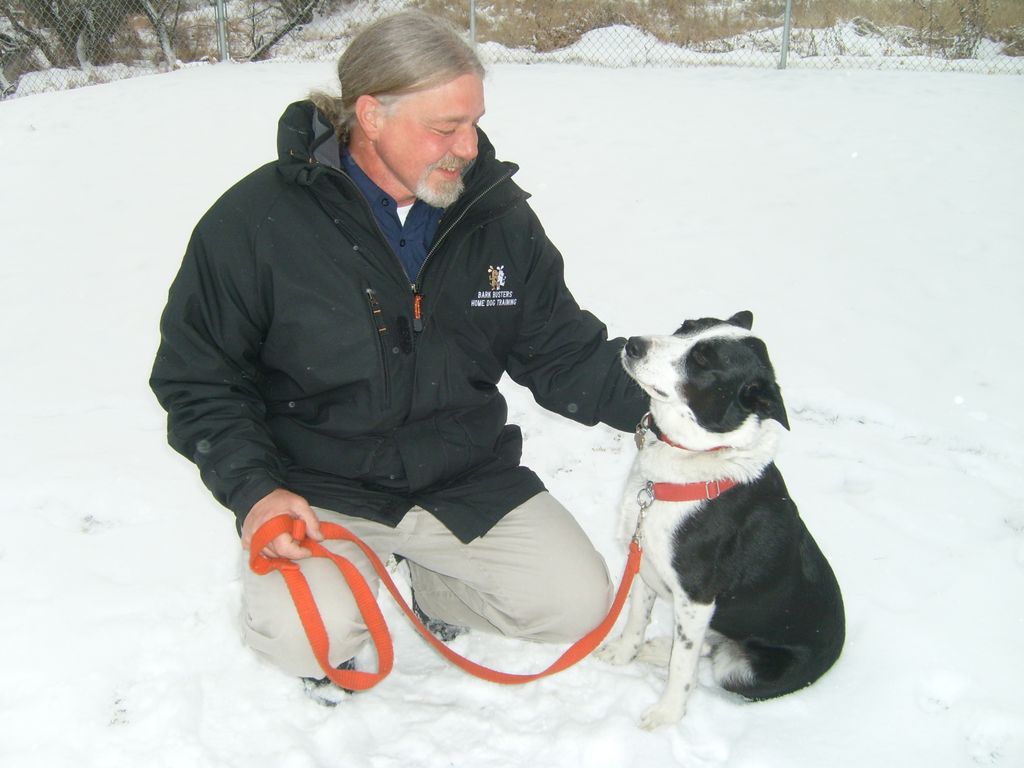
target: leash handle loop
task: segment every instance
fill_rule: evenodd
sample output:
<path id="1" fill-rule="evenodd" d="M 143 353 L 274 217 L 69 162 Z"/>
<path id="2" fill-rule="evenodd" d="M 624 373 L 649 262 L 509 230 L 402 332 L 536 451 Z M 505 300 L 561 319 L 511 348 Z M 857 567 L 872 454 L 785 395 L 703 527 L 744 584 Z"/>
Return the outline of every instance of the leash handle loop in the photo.
<path id="1" fill-rule="evenodd" d="M 330 552 L 320 543 L 306 537 L 303 521 L 281 515 L 270 520 L 258 529 L 252 539 L 249 564 L 254 573 L 264 575 L 275 569 L 280 572 L 289 590 L 315 657 L 328 678 L 341 687 L 350 690 L 367 690 L 383 680 L 392 670 L 394 657 L 391 636 L 374 594 L 363 576 L 348 559 Z M 297 564 L 287 559 L 265 557 L 262 549 L 280 533 L 289 533 L 315 556 L 329 558 L 338 567 L 352 592 L 377 651 L 379 669 L 376 673 L 334 669 L 328 659 L 329 642 L 322 619 L 306 580 Z M 530 674 L 515 674 L 497 671 L 467 659 L 454 651 L 430 632 L 416 616 L 403 597 L 384 564 L 372 549 L 342 525 L 321 521 L 320 528 L 325 540 L 348 540 L 360 548 L 397 604 L 419 634 L 446 659 L 468 673 L 491 682 L 508 685 L 524 684 L 565 670 L 589 655 L 610 632 L 623 608 L 633 580 L 639 571 L 642 550 L 636 536 L 631 543 L 623 576 L 608 615 L 600 624 L 571 646 L 545 670 Z"/>
<path id="2" fill-rule="evenodd" d="M 374 594 L 358 569 L 348 559 L 330 552 L 318 542 L 305 536 L 305 524 L 284 514 L 267 521 L 254 535 L 250 547 L 250 569 L 263 576 L 273 570 L 280 572 L 290 593 L 315 658 L 327 677 L 340 687 L 354 691 L 368 690 L 385 678 L 393 668 L 394 654 L 391 636 Z M 288 559 L 267 557 L 261 552 L 269 542 L 282 533 L 289 533 L 314 556 L 330 559 L 337 566 L 354 597 L 377 653 L 378 672 L 336 669 L 329 661 L 329 639 L 314 597 L 298 564 Z M 339 526 L 334 526 L 344 533 L 330 537 L 355 539 L 354 535 Z"/>

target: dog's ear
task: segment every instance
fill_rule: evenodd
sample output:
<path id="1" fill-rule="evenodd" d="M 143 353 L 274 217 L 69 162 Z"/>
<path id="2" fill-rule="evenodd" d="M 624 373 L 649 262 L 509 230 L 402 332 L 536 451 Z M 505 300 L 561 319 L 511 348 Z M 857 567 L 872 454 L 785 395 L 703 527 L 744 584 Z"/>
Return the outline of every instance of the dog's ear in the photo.
<path id="1" fill-rule="evenodd" d="M 673 335 L 678 336 L 684 336 L 689 334 L 695 330 L 697 323 L 697 321 L 690 319 L 683 321 L 683 324 L 674 331 Z"/>
<path id="2" fill-rule="evenodd" d="M 780 423 L 786 430 L 790 429 L 787 415 L 779 387 L 775 382 L 764 379 L 755 379 L 745 384 L 741 389 L 739 395 L 740 404 L 748 411 L 757 414 L 761 420 L 773 419 Z"/>
<path id="3" fill-rule="evenodd" d="M 738 312 L 728 319 L 728 323 L 741 327 L 747 330 L 751 330 L 753 321 L 753 315 L 751 311 L 747 310 Z"/>

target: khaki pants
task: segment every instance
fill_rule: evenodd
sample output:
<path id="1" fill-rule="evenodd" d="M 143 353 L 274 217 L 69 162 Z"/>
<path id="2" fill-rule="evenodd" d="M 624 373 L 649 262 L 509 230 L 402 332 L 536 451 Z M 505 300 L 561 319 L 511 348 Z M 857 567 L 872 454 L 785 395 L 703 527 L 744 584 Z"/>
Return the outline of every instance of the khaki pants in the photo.
<path id="1" fill-rule="evenodd" d="M 614 593 L 604 561 L 568 510 L 544 491 L 512 511 L 483 537 L 464 545 L 427 511 L 415 506 L 396 528 L 316 508 L 319 519 L 343 525 L 359 537 L 385 561 L 393 552 L 407 559 L 418 605 L 428 616 L 456 625 L 535 641 L 570 642 L 582 637 L 605 617 Z M 323 674 L 315 660 L 282 577 L 276 571 L 263 577 L 255 574 L 243 565 L 243 620 L 245 641 L 258 653 L 291 675 L 320 678 Z M 319 607 L 330 641 L 330 663 L 336 666 L 353 657 L 369 637 L 354 600 L 335 564 L 322 557 L 298 561 Z M 324 543 L 327 548 L 353 561 L 375 592 L 380 581 L 363 553 L 353 543 L 334 540 Z"/>

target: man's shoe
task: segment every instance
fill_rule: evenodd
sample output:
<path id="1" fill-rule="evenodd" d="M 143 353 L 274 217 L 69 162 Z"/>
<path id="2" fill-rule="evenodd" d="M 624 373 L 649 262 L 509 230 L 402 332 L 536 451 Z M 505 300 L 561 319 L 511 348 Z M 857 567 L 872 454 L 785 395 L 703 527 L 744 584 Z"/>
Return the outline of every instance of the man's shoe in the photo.
<path id="1" fill-rule="evenodd" d="M 306 695 L 315 702 L 323 706 L 330 707 L 336 706 L 348 696 L 352 694 L 350 690 L 342 688 L 334 683 L 327 677 L 320 678 L 304 677 L 302 679 Z M 355 658 L 347 660 L 336 667 L 340 670 L 355 670 Z"/>
<path id="2" fill-rule="evenodd" d="M 453 625 L 438 619 L 431 618 L 424 613 L 417 602 L 413 591 L 411 608 L 416 616 L 432 634 L 443 642 L 448 643 L 469 631 L 468 627 Z"/>
<path id="3" fill-rule="evenodd" d="M 432 618 L 426 615 L 419 606 L 414 591 L 410 585 L 411 601 L 411 609 L 415 615 L 432 634 L 443 642 L 447 643 L 468 632 L 470 628 L 450 624 L 441 620 Z M 406 560 L 404 556 L 394 553 L 395 562 L 399 564 Z"/>

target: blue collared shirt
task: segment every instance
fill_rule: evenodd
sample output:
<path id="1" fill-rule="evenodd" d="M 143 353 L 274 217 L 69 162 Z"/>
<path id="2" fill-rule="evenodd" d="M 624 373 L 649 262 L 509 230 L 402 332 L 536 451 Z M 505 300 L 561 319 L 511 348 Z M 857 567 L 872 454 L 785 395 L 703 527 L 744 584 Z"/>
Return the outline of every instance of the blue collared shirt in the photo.
<path id="1" fill-rule="evenodd" d="M 354 181 L 367 200 L 385 237 L 402 264 L 410 281 L 415 282 L 436 234 L 444 211 L 417 199 L 409 210 L 404 225 L 398 217 L 396 201 L 373 182 L 354 161 L 347 149 L 343 147 L 341 153 L 342 168 Z"/>

